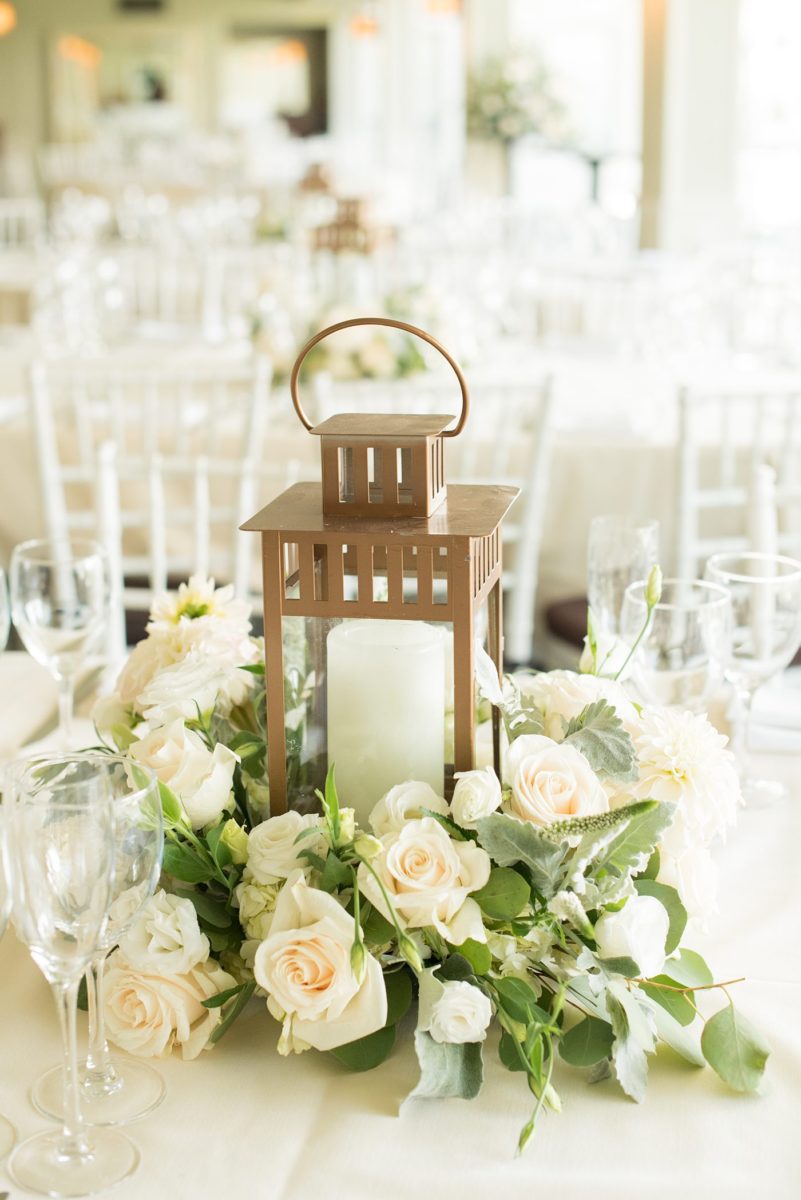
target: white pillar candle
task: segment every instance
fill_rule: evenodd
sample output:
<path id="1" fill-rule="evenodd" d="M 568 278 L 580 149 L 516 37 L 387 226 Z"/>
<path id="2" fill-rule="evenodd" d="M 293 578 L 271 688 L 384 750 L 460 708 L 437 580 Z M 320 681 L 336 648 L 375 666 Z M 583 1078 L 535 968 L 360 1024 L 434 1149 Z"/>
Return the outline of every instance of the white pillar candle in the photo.
<path id="1" fill-rule="evenodd" d="M 348 620 L 335 627 L 327 636 L 327 700 L 328 764 L 334 766 L 341 805 L 355 808 L 357 820 L 365 826 L 371 809 L 390 787 L 411 779 L 427 782 L 441 796 L 444 783 L 445 642 L 441 629 L 424 623 L 387 620 Z"/>

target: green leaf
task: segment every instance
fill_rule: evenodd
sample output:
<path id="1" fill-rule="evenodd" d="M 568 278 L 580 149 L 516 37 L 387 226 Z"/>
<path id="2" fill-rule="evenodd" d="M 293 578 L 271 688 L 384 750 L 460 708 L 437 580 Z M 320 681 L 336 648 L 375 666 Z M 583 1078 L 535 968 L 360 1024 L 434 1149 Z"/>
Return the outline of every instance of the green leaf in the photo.
<path id="1" fill-rule="evenodd" d="M 181 843 L 170 842 L 165 844 L 163 855 L 163 870 L 169 875 L 184 882 L 193 883 L 208 882 L 213 876 L 213 869 L 198 857 L 194 850 Z"/>
<path id="2" fill-rule="evenodd" d="M 701 1038 L 701 1048 L 706 1061 L 729 1086 L 740 1092 L 751 1092 L 758 1089 L 770 1051 L 760 1032 L 730 1004 L 707 1020 Z"/>
<path id="3" fill-rule="evenodd" d="M 416 1098 L 460 1097 L 466 1099 L 473 1099 L 480 1091 L 483 1081 L 482 1043 L 446 1044 L 436 1042 L 429 1033 L 418 1029 L 415 1033 L 415 1047 L 421 1072 L 419 1082 L 403 1103 Z"/>
<path id="4" fill-rule="evenodd" d="M 240 665 L 239 669 L 252 673 L 252 674 L 261 676 L 265 674 L 265 667 L 264 663 L 257 663 L 253 664 Z"/>
<path id="5" fill-rule="evenodd" d="M 486 975 L 490 970 L 492 962 L 492 956 L 486 944 L 472 939 L 468 939 L 455 948 L 459 955 L 469 963 L 476 975 Z"/>
<path id="6" fill-rule="evenodd" d="M 513 1020 L 527 1025 L 533 1020 L 538 1020 L 546 1024 L 549 1022 L 549 1015 L 537 1004 L 537 996 L 533 990 L 525 981 L 514 976 L 508 976 L 497 979 L 494 984 L 499 1003 L 507 1014 Z"/>
<path id="7" fill-rule="evenodd" d="M 176 888 L 175 894 L 192 902 L 200 919 L 207 924 L 216 929 L 229 929 L 233 923 L 233 918 L 224 903 L 213 899 L 205 893 Z"/>
<path id="8" fill-rule="evenodd" d="M 244 983 L 220 992 L 206 1000 L 201 1001 L 202 1006 L 211 1009 L 223 1006 L 227 1001 L 240 993 L 244 985 Z"/>
<path id="9" fill-rule="evenodd" d="M 443 827 L 454 840 L 462 842 L 469 840 L 475 840 L 475 836 L 460 827 L 450 818 L 445 815 L 424 807 L 420 811 L 422 816 L 430 818 L 434 820 Z"/>
<path id="10" fill-rule="evenodd" d="M 330 893 L 341 887 L 349 885 L 351 881 L 351 868 L 344 865 L 333 851 L 330 851 L 325 859 L 320 882 L 320 887 L 325 891 Z"/>
<path id="11" fill-rule="evenodd" d="M 256 985 L 254 981 L 250 981 L 244 984 L 229 1012 L 225 1015 L 222 1021 L 214 1030 L 209 1040 L 211 1044 L 215 1044 L 221 1039 L 244 1009 L 254 992 Z"/>
<path id="12" fill-rule="evenodd" d="M 683 947 L 678 955 L 668 960 L 665 965 L 665 971 L 675 982 L 691 987 L 700 987 L 713 983 L 714 979 L 712 971 L 699 953 Z"/>
<path id="13" fill-rule="evenodd" d="M 562 873 L 564 846 L 548 840 L 530 824 L 521 822 L 503 814 L 494 813 L 477 822 L 478 842 L 499 866 L 524 865 L 530 873 L 532 884 L 545 899 L 551 899 L 559 889 Z"/>
<path id="14" fill-rule="evenodd" d="M 395 932 L 392 924 L 373 906 L 363 903 L 361 913 L 363 934 L 366 943 L 374 947 L 383 946 L 392 941 Z"/>
<path id="15" fill-rule="evenodd" d="M 656 880 L 661 864 L 661 858 L 659 849 L 657 848 L 652 852 L 645 869 L 642 874 L 642 878 L 647 879 Z"/>
<path id="16" fill-rule="evenodd" d="M 528 1069 L 519 1052 L 519 1044 L 509 1032 L 503 1030 L 499 1043 L 499 1058 L 507 1070 L 514 1072 L 527 1072 Z"/>
<path id="17" fill-rule="evenodd" d="M 167 826 L 181 825 L 184 821 L 184 813 L 180 802 L 174 792 L 164 783 L 159 781 L 158 787 L 164 820 Z"/>
<path id="18" fill-rule="evenodd" d="M 222 835 L 228 819 L 223 818 L 218 825 L 212 828 L 206 835 L 206 840 L 209 850 L 218 866 L 222 869 L 231 863 L 232 859 L 230 848 L 225 842 L 221 841 Z"/>
<path id="19" fill-rule="evenodd" d="M 530 895 L 530 887 L 527 881 L 516 871 L 508 867 L 492 867 L 487 884 L 471 894 L 473 899 L 477 901 L 484 914 L 492 919 L 499 920 L 511 920 L 519 914 L 529 901 Z"/>
<path id="20" fill-rule="evenodd" d="M 382 1063 L 388 1056 L 394 1045 L 396 1034 L 395 1025 L 389 1025 L 365 1037 L 332 1049 L 329 1053 L 348 1069 L 355 1072 L 361 1072 L 373 1069 Z"/>
<path id="21" fill-rule="evenodd" d="M 326 776 L 324 796 L 322 798 L 323 810 L 330 829 L 333 844 L 338 845 L 341 831 L 340 808 L 335 779 L 335 767 L 332 763 Z"/>
<path id="22" fill-rule="evenodd" d="M 699 1039 L 696 1032 L 691 1028 L 680 1025 L 671 1014 L 665 1008 L 657 1006 L 653 1012 L 654 1020 L 659 1038 L 689 1063 L 696 1067 L 704 1067 L 705 1061 L 701 1052 Z"/>
<path id="23" fill-rule="evenodd" d="M 561 1057 L 571 1065 L 578 1067 L 591 1066 L 611 1055 L 614 1036 L 612 1028 L 608 1022 L 589 1016 L 582 1020 L 560 1038 L 558 1046 Z"/>
<path id="24" fill-rule="evenodd" d="M 641 990 L 664 1009 L 682 1026 L 689 1026 L 697 1015 L 690 999 L 682 992 L 674 990 L 678 985 L 666 975 L 661 974 L 654 977 L 654 984 L 664 983 L 670 986 L 661 988 L 650 983 L 639 984 Z"/>
<path id="25" fill-rule="evenodd" d="M 385 1026 L 395 1025 L 401 1020 L 408 1010 L 411 1004 L 413 996 L 413 990 L 409 973 L 405 968 L 384 974 L 384 981 L 387 997 L 387 1016 Z"/>
<path id="26" fill-rule="evenodd" d="M 637 778 L 637 757 L 631 737 L 625 729 L 613 706 L 602 698 L 588 705 L 568 723 L 564 741 L 578 749 L 588 761 L 595 772 L 621 781 Z"/>
<path id="27" fill-rule="evenodd" d="M 109 732 L 116 746 L 121 753 L 125 753 L 138 739 L 137 735 L 129 726 L 122 723 L 115 723 L 111 725 Z"/>
<path id="28" fill-rule="evenodd" d="M 688 915 L 678 893 L 674 887 L 645 878 L 639 878 L 634 882 L 638 894 L 650 896 L 658 900 L 666 910 L 669 918 L 669 927 L 665 950 L 666 954 L 670 954 L 678 947 L 687 924 Z"/>
<path id="29" fill-rule="evenodd" d="M 626 825 L 606 847 L 597 861 L 599 865 L 613 868 L 622 873 L 629 871 L 636 873 L 644 869 L 661 834 L 673 818 L 673 808 L 671 804 L 648 799 L 618 810 L 628 815 L 630 819 Z"/>
<path id="30" fill-rule="evenodd" d="M 640 975 L 640 969 L 637 963 L 631 958 L 627 956 L 618 956 L 620 957 L 600 958 L 596 959 L 608 973 L 621 975 L 627 978 L 634 978 Z"/>

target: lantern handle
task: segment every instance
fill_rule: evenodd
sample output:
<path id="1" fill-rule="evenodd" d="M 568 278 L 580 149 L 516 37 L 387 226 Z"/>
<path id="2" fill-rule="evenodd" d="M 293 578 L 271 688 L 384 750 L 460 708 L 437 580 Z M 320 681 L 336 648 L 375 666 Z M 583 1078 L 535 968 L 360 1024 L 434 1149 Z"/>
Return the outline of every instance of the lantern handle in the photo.
<path id="1" fill-rule="evenodd" d="M 467 383 L 461 368 L 449 352 L 429 333 L 411 324 L 396 319 L 380 317 L 360 317 L 342 321 L 325 328 L 316 334 L 304 345 L 293 366 L 290 378 L 290 391 L 294 407 L 299 419 L 308 432 L 314 427 L 302 407 L 298 392 L 298 377 L 303 361 L 311 350 L 327 336 L 344 329 L 362 325 L 379 325 L 398 329 L 421 338 L 435 349 L 444 357 L 455 373 L 460 386 L 462 402 L 462 410 L 455 427 L 443 431 L 442 437 L 455 437 L 463 430 L 469 413 L 469 395 Z"/>

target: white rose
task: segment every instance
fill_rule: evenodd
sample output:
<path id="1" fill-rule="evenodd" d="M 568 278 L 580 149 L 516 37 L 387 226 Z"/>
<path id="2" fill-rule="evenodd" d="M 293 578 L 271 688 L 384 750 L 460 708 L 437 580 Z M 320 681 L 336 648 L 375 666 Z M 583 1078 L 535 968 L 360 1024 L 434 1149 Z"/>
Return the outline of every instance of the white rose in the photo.
<path id="1" fill-rule="evenodd" d="M 658 881 L 668 884 L 676 889 L 689 915 L 699 919 L 704 926 L 709 916 L 717 912 L 718 870 L 713 858 L 708 849 L 700 846 L 686 848 L 679 856 L 672 856 L 661 851 Z"/>
<path id="2" fill-rule="evenodd" d="M 229 804 L 237 755 L 222 744 L 218 744 L 210 752 L 199 735 L 187 729 L 179 719 L 166 726 L 158 728 L 131 746 L 129 753 L 132 758 L 152 768 L 160 780 L 171 788 L 179 798 L 192 828 L 199 829 L 216 820 Z"/>
<path id="3" fill-rule="evenodd" d="M 483 1041 L 492 1016 L 492 1008 L 488 997 L 476 987 L 464 981 L 451 981 L 444 983 L 443 993 L 431 1008 L 428 1031 L 433 1040 L 440 1043 L 455 1044 L 471 1043 Z"/>
<path id="4" fill-rule="evenodd" d="M 392 787 L 377 803 L 370 814 L 369 821 L 374 833 L 379 837 L 401 830 L 408 820 L 421 818 L 423 808 L 444 815 L 448 814 L 448 804 L 428 783 L 417 781 L 409 781 Z"/>
<path id="5" fill-rule="evenodd" d="M 365 955 L 365 971 L 360 984 L 351 967 L 350 956 L 355 934 L 355 922 L 333 896 L 308 886 L 300 873 L 288 880 L 278 900 L 269 936 L 255 952 L 254 977 L 268 994 L 270 1011 L 284 1021 L 284 1031 L 279 1048 L 296 1049 L 307 1045 L 325 1051 L 363 1037 L 383 1027 L 387 1014 L 387 998 L 380 963 L 370 954 Z"/>
<path id="6" fill-rule="evenodd" d="M 117 693 L 123 704 L 136 706 L 138 698 L 152 678 L 161 670 L 175 661 L 173 650 L 166 640 L 156 637 L 148 637 L 134 647 L 117 681 Z"/>
<path id="7" fill-rule="evenodd" d="M 165 725 L 177 719 L 195 719 L 199 710 L 203 714 L 217 707 L 222 715 L 227 715 L 233 707 L 243 704 L 248 698 L 254 683 L 254 677 L 235 663 L 194 650 L 180 661 L 160 670 L 140 693 L 137 706 L 151 725 Z"/>
<path id="8" fill-rule="evenodd" d="M 620 911 L 604 913 L 595 926 L 595 938 L 599 956 L 603 958 L 629 957 L 634 960 L 643 976 L 649 978 L 659 974 L 665 964 L 665 945 L 669 928 L 668 914 L 662 904 L 652 896 L 630 896 Z"/>
<path id="9" fill-rule="evenodd" d="M 105 996 L 104 1011 L 106 1028 L 109 1038 L 127 1053 L 144 1057 L 165 1056 L 175 1045 L 180 1046 L 184 1059 L 194 1059 L 206 1046 L 221 1017 L 221 1008 L 206 1009 L 201 1002 L 237 984 L 236 980 L 211 959 L 180 974 L 164 974 L 160 971 L 140 972 L 126 963 L 118 951 L 110 957 L 105 973 Z"/>
<path id="10" fill-rule="evenodd" d="M 508 802 L 508 811 L 518 819 L 540 825 L 547 825 L 555 821 L 607 811 L 609 807 L 607 796 L 598 778 L 583 755 L 575 748 L 538 735 L 523 735 L 512 743 L 506 755 L 504 773 L 513 791 Z"/>
<path id="11" fill-rule="evenodd" d="M 613 706 L 625 729 L 633 735 L 638 723 L 637 711 L 620 684 L 612 680 L 597 676 L 560 670 L 534 675 L 521 675 L 513 677 L 522 694 L 532 699 L 543 712 L 546 735 L 559 742 L 563 738 L 565 726 L 586 707 L 600 699 L 604 699 Z"/>
<path id="12" fill-rule="evenodd" d="M 325 847 L 322 829 L 318 835 L 308 836 L 297 842 L 298 835 L 305 830 L 319 826 L 319 818 L 313 815 L 304 816 L 291 810 L 283 814 L 269 818 L 254 828 L 248 836 L 247 859 L 247 868 L 254 880 L 261 884 L 271 884 L 286 878 L 299 868 L 307 868 L 306 860 L 298 857 L 302 851 L 308 849 L 319 853 Z"/>
<path id="13" fill-rule="evenodd" d="M 454 820 L 458 825 L 468 828 L 474 826 L 477 821 L 489 815 L 500 807 L 502 794 L 500 782 L 490 766 L 483 769 L 457 774 L 451 806 L 451 812 Z"/>
<path id="14" fill-rule="evenodd" d="M 486 885 L 491 867 L 489 855 L 472 841 L 454 842 L 433 817 L 410 821 L 399 831 L 382 836 L 383 853 L 370 864 L 380 877 L 402 927 L 420 928 L 432 925 L 447 941 L 458 946 L 468 938 L 485 942 L 486 935 L 479 907 L 468 895 Z M 358 875 L 359 888 L 389 921 L 391 916 L 380 887 L 365 865 L 360 865 Z"/>
<path id="15" fill-rule="evenodd" d="M 169 976 L 181 975 L 208 959 L 210 947 L 208 939 L 200 929 L 195 908 L 190 900 L 159 890 L 144 905 L 137 920 L 119 942 L 120 954 L 134 970 Z"/>

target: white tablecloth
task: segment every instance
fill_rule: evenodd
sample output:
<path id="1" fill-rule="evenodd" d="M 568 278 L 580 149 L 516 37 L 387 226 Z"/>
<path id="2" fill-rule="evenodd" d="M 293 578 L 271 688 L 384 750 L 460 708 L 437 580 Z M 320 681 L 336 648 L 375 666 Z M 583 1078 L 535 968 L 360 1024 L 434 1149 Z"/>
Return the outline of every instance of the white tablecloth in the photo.
<path id="1" fill-rule="evenodd" d="M 314 1052 L 284 1060 L 275 1051 L 278 1027 L 255 1002 L 216 1049 L 192 1064 L 173 1058 L 160 1063 L 169 1091 L 158 1112 L 129 1129 L 143 1156 L 138 1174 L 113 1192 L 121 1200 L 169 1196 L 171 1200 L 214 1200 L 236 1196 L 254 1200 L 302 1200 L 317 1196 L 404 1200 L 416 1194 L 438 1198 L 561 1196 L 566 1198 L 685 1200 L 796 1200 L 801 1193 L 801 1022 L 801 934 L 801 776 L 798 757 L 774 756 L 760 764 L 790 784 L 790 798 L 764 809 L 745 810 L 727 846 L 721 848 L 720 912 L 711 918 L 709 932 L 686 940 L 704 953 L 721 981 L 745 974 L 747 982 L 734 988 L 738 1007 L 761 1027 L 773 1050 L 762 1097 L 740 1097 L 728 1091 L 711 1071 L 697 1071 L 665 1049 L 651 1063 L 651 1087 L 642 1107 L 629 1102 L 611 1081 L 588 1087 L 582 1073 L 559 1063 L 556 1082 L 565 1104 L 562 1116 L 547 1115 L 523 1158 L 513 1157 L 517 1134 L 531 1102 L 520 1074 L 510 1075 L 498 1064 L 493 1043 L 486 1048 L 486 1087 L 475 1101 L 416 1101 L 398 1118 L 398 1105 L 417 1080 L 410 1028 L 389 1060 L 371 1074 L 349 1075 L 332 1060 Z M 0 1107 L 25 1137 L 46 1126 L 26 1098 L 31 1082 L 59 1058 L 56 1015 L 46 983 L 11 932 L 0 945 Z M 14 695 L 3 689 L 3 714 L 26 703 L 27 689 L 20 679 Z M 0 1191 L 7 1185 L 0 1165 Z"/>

